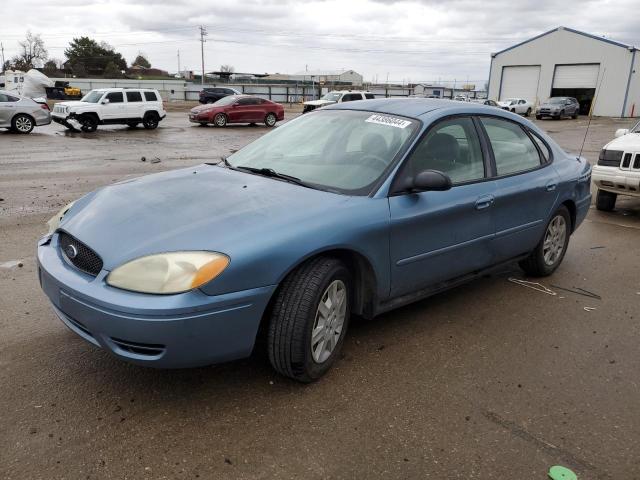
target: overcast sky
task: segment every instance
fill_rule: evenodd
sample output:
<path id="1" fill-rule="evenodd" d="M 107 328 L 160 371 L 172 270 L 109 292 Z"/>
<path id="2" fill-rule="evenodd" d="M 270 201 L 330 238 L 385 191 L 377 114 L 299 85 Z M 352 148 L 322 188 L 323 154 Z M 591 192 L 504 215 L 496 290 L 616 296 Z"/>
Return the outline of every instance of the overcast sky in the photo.
<path id="1" fill-rule="evenodd" d="M 182 68 L 200 70 L 200 49 L 198 25 L 206 25 L 209 34 L 205 46 L 205 70 L 217 70 L 221 64 L 233 65 L 237 72 L 295 73 L 306 70 L 328 70 L 353 69 L 363 74 L 366 82 L 376 79 L 410 82 L 447 80 L 468 81 L 482 87 L 488 76 L 490 54 L 560 25 L 640 46 L 638 0 L 593 1 L 509 0 L 425 0 L 405 1 L 383 0 L 302 1 L 298 0 L 161 0 L 150 2 L 139 0 L 65 0 L 61 2 L 46 0 L 2 0 L 2 11 L 16 13 L 20 21 L 2 22 L 0 36 L 5 48 L 5 58 L 17 54 L 19 41 L 28 30 L 42 35 L 51 58 L 64 59 L 64 49 L 74 36 L 86 35 L 111 44 L 131 62 L 139 52 L 145 54 L 154 66 L 173 72 L 177 71 L 179 50 Z"/>

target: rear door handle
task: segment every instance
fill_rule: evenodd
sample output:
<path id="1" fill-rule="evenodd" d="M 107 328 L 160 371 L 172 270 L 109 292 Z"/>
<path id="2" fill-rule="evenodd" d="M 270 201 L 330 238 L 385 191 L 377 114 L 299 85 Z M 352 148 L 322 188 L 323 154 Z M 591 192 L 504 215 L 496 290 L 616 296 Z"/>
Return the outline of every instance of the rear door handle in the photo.
<path id="1" fill-rule="evenodd" d="M 492 195 L 484 195 L 486 196 L 482 196 L 476 200 L 475 205 L 475 209 L 477 210 L 481 210 L 489 207 L 493 204 L 494 200 L 494 196 Z"/>
<path id="2" fill-rule="evenodd" d="M 548 183 L 545 187 L 546 191 L 549 192 L 553 191 L 556 189 L 557 185 L 556 183 L 550 182 L 552 183 Z"/>

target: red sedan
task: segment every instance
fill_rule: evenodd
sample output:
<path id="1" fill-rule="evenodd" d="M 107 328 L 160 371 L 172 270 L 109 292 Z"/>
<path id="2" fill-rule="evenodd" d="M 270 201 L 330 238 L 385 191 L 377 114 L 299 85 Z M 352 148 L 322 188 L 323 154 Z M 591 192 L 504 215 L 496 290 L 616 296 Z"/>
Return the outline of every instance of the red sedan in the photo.
<path id="1" fill-rule="evenodd" d="M 271 127 L 275 126 L 276 122 L 284 119 L 284 106 L 278 103 L 257 97 L 245 95 L 231 95 L 223 98 L 212 104 L 202 105 L 192 108 L 189 114 L 189 120 L 193 123 L 198 123 L 202 125 L 206 125 L 211 123 L 218 127 L 223 127 L 230 123 L 257 123 L 264 122 L 266 126 Z"/>

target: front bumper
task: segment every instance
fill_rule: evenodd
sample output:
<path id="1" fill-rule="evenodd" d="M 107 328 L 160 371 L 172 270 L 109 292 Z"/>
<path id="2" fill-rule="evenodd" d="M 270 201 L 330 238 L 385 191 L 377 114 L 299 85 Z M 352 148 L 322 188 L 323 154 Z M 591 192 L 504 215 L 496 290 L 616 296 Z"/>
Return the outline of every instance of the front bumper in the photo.
<path id="1" fill-rule="evenodd" d="M 108 272 L 103 270 L 97 277 L 86 275 L 67 263 L 58 249 L 57 234 L 49 241 L 41 241 L 38 247 L 38 271 L 41 287 L 50 300 L 57 315 L 68 328 L 88 342 L 104 349 L 120 359 L 141 365 L 163 368 L 181 368 L 208 365 L 249 356 L 253 348 L 260 321 L 276 286 L 268 286 L 216 296 L 208 296 L 198 290 L 175 295 L 149 295 L 120 290 L 106 285 L 105 278 Z"/>
<path id="2" fill-rule="evenodd" d="M 629 168 L 625 169 L 618 167 L 610 167 L 595 165 L 592 170 L 592 179 L 595 186 L 599 189 L 619 194 L 640 197 L 640 169 Z"/>

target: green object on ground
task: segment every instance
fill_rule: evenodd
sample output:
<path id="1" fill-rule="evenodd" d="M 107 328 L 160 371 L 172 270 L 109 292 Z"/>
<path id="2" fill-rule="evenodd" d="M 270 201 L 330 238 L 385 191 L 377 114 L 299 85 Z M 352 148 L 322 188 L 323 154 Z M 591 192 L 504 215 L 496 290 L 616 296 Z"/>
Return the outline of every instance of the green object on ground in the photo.
<path id="1" fill-rule="evenodd" d="M 562 466 L 554 466 L 549 469 L 548 476 L 553 480 L 577 480 L 577 475 L 573 472 L 567 468 Z"/>

